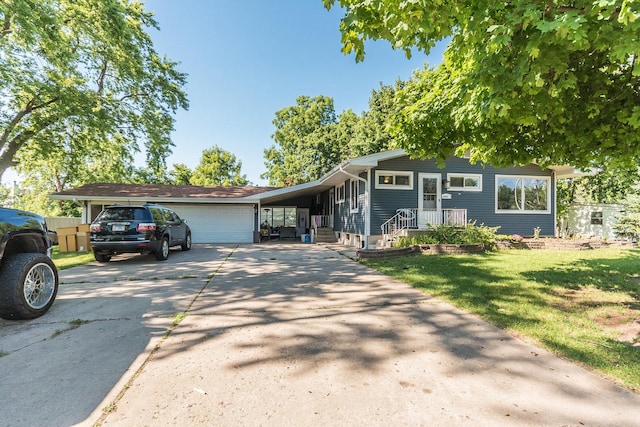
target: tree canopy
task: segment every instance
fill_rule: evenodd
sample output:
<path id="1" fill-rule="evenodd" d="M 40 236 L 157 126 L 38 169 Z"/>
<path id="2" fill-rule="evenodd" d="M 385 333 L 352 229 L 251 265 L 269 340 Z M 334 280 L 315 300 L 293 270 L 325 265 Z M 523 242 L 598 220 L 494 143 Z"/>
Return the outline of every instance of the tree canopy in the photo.
<path id="1" fill-rule="evenodd" d="M 630 167 L 640 151 L 640 2 L 627 0 L 555 1 L 472 1 L 440 2 L 393 0 L 322 0 L 328 9 L 338 4 L 346 10 L 340 25 L 344 53 L 355 53 L 357 61 L 364 60 L 366 39 L 384 39 L 410 56 L 414 47 L 426 53 L 440 40 L 450 40 L 443 62 L 435 69 L 427 67 L 417 72 L 398 95 L 398 102 L 403 107 L 396 118 L 392 132 L 401 146 L 416 156 L 445 158 L 454 153 L 471 149 L 473 159 L 501 166 L 534 162 L 541 164 L 570 164 L 580 167 L 609 163 Z"/>
<path id="2" fill-rule="evenodd" d="M 267 171 L 261 178 L 268 178 L 270 185 L 295 185 L 316 179 L 338 162 L 340 157 L 340 146 L 334 135 L 337 121 L 332 98 L 321 95 L 313 98 L 308 96 L 299 96 L 296 100 L 296 105 L 284 108 L 276 112 L 276 116 L 273 122 L 276 128 L 273 137 L 275 144 L 264 151 L 265 163 Z"/>
<path id="3" fill-rule="evenodd" d="M 235 155 L 217 146 L 211 148 L 203 151 L 199 165 L 194 170 L 188 182 L 193 185 L 210 186 L 243 186 L 248 184 L 247 176 L 241 174 L 242 162 L 238 161 Z M 184 176 L 186 172 L 184 165 L 180 165 L 174 168 Z"/>
<path id="4" fill-rule="evenodd" d="M 268 179 L 270 185 L 289 186 L 316 180 L 346 159 L 373 153 L 394 147 L 394 141 L 388 131 L 388 121 L 395 110 L 394 96 L 401 83 L 397 81 L 396 86 L 380 85 L 379 90 L 373 90 L 369 102 L 369 110 L 358 115 L 351 110 L 344 111 L 337 117 L 332 98 L 322 95 L 315 97 L 301 96 L 296 99 L 296 105 L 279 110 L 273 122 L 276 128 L 273 137 L 275 143 L 264 152 L 266 171 L 261 177 Z"/>
<path id="5" fill-rule="evenodd" d="M 0 176 L 10 167 L 16 166 L 24 159 L 43 162 L 55 159 L 68 168 L 82 167 L 100 169 L 110 165 L 112 176 L 131 169 L 134 155 L 144 149 L 149 176 L 156 177 L 163 175 L 166 157 L 171 151 L 170 133 L 173 129 L 173 113 L 189 106 L 183 89 L 187 76 L 176 69 L 177 64 L 158 55 L 145 29 L 158 27 L 151 13 L 144 11 L 141 1 L 119 0 L 8 0 L 0 2 L 0 114 Z"/>

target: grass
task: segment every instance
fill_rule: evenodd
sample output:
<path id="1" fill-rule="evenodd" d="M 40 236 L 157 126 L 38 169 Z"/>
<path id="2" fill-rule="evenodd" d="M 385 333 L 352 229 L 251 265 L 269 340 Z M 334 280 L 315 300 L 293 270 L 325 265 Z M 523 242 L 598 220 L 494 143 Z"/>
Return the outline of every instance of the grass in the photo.
<path id="1" fill-rule="evenodd" d="M 362 261 L 367 265 L 407 283 L 431 295 L 472 313 L 520 338 L 591 369 L 635 391 L 640 393 L 640 331 L 634 327 L 634 321 L 640 321 L 640 249 L 600 249 L 591 251 L 535 250 L 510 250 L 488 253 L 483 255 L 417 256 Z"/>
<path id="2" fill-rule="evenodd" d="M 68 252 L 60 253 L 58 246 L 54 246 L 52 256 L 54 263 L 59 270 L 62 270 L 85 264 L 94 260 L 93 254 L 91 251 L 79 252 Z"/>

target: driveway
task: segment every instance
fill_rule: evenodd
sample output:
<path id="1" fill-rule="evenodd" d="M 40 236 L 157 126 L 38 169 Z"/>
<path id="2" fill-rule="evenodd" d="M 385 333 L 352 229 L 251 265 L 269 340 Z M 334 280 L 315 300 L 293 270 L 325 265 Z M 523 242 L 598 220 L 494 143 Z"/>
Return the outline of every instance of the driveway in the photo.
<path id="1" fill-rule="evenodd" d="M 482 425 L 633 426 L 640 420 L 640 396 L 523 342 L 476 318 L 365 267 L 329 248 L 294 243 L 255 245 L 195 245 L 190 252 L 174 251 L 166 262 L 156 262 L 152 257 L 124 256 L 104 265 L 92 264 L 63 271 L 58 299 L 48 314 L 32 322 L 0 322 L 0 412 L 4 426 L 120 425 L 260 425 L 269 426 Z"/>

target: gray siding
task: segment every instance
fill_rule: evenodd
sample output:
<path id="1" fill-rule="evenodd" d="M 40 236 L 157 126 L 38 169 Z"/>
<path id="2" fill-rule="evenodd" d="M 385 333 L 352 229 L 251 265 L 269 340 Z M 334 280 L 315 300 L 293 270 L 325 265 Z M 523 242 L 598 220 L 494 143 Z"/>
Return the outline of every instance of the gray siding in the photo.
<path id="1" fill-rule="evenodd" d="M 365 193 L 366 189 L 363 181 L 358 181 L 359 194 L 358 199 L 358 208 L 356 212 L 352 212 L 350 200 L 351 196 L 350 180 L 344 181 L 345 187 L 345 201 L 335 205 L 334 230 L 344 232 L 344 233 L 365 234 Z M 360 176 L 366 179 L 366 175 L 362 174 Z"/>
<path id="2" fill-rule="evenodd" d="M 547 214 L 521 213 L 495 213 L 496 193 L 496 175 L 552 176 L 552 171 L 542 169 L 535 165 L 498 169 L 490 166 L 472 165 L 467 159 L 451 158 L 447 160 L 444 168 L 439 168 L 434 160 L 411 160 L 408 156 L 381 162 L 376 170 L 413 171 L 413 190 L 375 189 L 375 174 L 372 170 L 371 197 L 371 234 L 379 234 L 381 225 L 395 214 L 397 208 L 418 208 L 418 173 L 441 173 L 441 182 L 446 179 L 448 173 L 469 173 L 482 175 L 482 192 L 477 192 L 449 190 L 443 187 L 441 192 L 451 194 L 451 199 L 442 199 L 442 209 L 467 209 L 468 220 L 489 226 L 500 226 L 499 233 L 510 234 L 532 235 L 534 228 L 541 227 L 540 235 L 554 235 L 555 198 L 553 180 L 551 184 L 551 212 Z"/>

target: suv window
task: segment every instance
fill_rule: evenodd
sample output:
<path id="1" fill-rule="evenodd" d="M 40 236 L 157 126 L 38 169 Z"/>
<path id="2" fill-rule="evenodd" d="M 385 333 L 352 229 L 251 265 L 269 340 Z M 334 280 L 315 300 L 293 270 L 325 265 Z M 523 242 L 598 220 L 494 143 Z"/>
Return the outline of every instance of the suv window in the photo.
<path id="1" fill-rule="evenodd" d="M 148 218 L 146 210 L 142 208 L 128 207 L 109 207 L 102 212 L 98 219 L 99 220 L 115 221 L 138 220 L 148 220 Z"/>
<path id="2" fill-rule="evenodd" d="M 150 210 L 152 214 L 154 222 L 158 224 L 165 224 L 167 220 L 167 217 L 164 209 L 159 208 L 155 207 L 150 207 Z"/>

